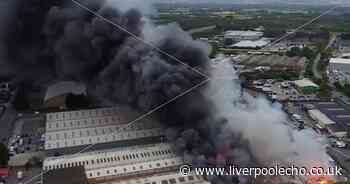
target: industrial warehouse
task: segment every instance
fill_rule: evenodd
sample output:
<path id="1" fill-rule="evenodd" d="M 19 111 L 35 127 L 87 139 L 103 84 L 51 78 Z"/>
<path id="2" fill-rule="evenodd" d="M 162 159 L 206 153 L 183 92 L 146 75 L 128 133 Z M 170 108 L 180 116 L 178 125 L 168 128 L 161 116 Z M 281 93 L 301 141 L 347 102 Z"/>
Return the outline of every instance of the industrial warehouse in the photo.
<path id="1" fill-rule="evenodd" d="M 331 58 L 329 62 L 330 63 L 329 68 L 329 69 L 333 71 L 337 71 L 346 73 L 350 72 L 350 59 L 344 58 Z"/>
<path id="2" fill-rule="evenodd" d="M 336 82 L 337 81 L 343 83 L 348 83 L 350 80 L 350 59 L 348 58 L 331 58 L 329 62 L 328 73 L 328 75 L 332 81 Z"/>
<path id="3" fill-rule="evenodd" d="M 89 180 L 98 181 L 116 179 L 132 175 L 141 175 L 150 174 L 173 171 L 177 169 L 183 162 L 182 158 L 177 156 L 170 145 L 161 143 L 160 144 L 148 145 L 142 145 L 130 147 L 125 147 L 122 149 L 114 149 L 92 152 L 84 153 L 77 155 L 70 155 L 58 157 L 52 157 L 46 159 L 43 166 L 45 171 L 75 167 L 79 166 L 83 166 L 87 177 Z"/>
<path id="4" fill-rule="evenodd" d="M 263 32 L 257 31 L 247 31 L 233 30 L 229 30 L 231 31 L 226 31 L 224 35 L 225 40 L 228 39 L 230 39 L 237 42 L 239 41 L 248 40 L 256 40 L 260 39 L 263 35 Z"/>
<path id="5" fill-rule="evenodd" d="M 313 108 L 309 110 L 308 111 L 310 117 L 316 121 L 319 127 L 323 129 L 327 129 L 332 135 L 336 137 L 343 138 L 348 136 L 350 117 L 350 110 L 347 109 L 335 102 L 319 102 L 313 104 Z"/>
<path id="6" fill-rule="evenodd" d="M 316 93 L 318 90 L 319 92 L 319 86 L 313 82 L 309 79 L 303 78 L 305 79 L 297 80 L 293 82 L 297 89 L 301 92 L 305 94 L 309 94 Z"/>
<path id="7" fill-rule="evenodd" d="M 111 145 L 116 146 L 120 146 L 131 145 L 135 142 L 142 140 L 141 142 L 146 143 L 160 139 L 162 133 L 160 124 L 156 121 L 153 121 L 148 118 L 129 126 L 125 124 L 131 122 L 133 113 L 132 113 L 127 109 L 114 107 L 112 108 L 105 108 L 89 110 L 69 111 L 65 112 L 49 113 L 46 116 L 45 149 L 48 155 L 73 153 L 86 146 L 93 144 L 95 145 L 93 149 L 109 148 Z"/>
<path id="8" fill-rule="evenodd" d="M 52 156 L 45 159 L 43 165 L 43 169 L 45 172 L 43 179 L 44 184 L 54 184 L 58 178 L 63 178 L 69 176 L 69 172 L 73 173 L 77 176 L 80 176 L 79 183 L 99 183 L 130 182 L 134 180 L 144 180 L 148 183 L 164 184 L 165 181 L 171 183 L 176 182 L 188 184 L 197 183 L 209 183 L 201 177 L 197 176 L 182 177 L 178 172 L 178 167 L 184 164 L 183 158 L 178 156 L 173 149 L 171 144 L 163 143 L 164 139 L 161 138 L 164 132 L 157 121 L 148 118 L 129 126 L 127 124 L 131 115 L 128 118 L 128 113 L 124 113 L 130 109 L 116 107 L 106 108 L 50 113 L 46 114 L 46 122 L 45 149 L 48 155 Z M 89 146 L 88 150 L 83 149 Z M 64 153 L 64 156 L 57 156 Z M 69 184 L 70 180 L 64 183 Z M 82 148 L 85 152 L 81 152 Z"/>
<path id="9" fill-rule="evenodd" d="M 225 42 L 228 46 L 230 48 L 250 48 L 254 49 L 261 48 L 269 44 L 270 40 L 263 38 L 264 33 L 259 31 L 243 31 L 231 30 L 225 32 L 224 37 Z"/>

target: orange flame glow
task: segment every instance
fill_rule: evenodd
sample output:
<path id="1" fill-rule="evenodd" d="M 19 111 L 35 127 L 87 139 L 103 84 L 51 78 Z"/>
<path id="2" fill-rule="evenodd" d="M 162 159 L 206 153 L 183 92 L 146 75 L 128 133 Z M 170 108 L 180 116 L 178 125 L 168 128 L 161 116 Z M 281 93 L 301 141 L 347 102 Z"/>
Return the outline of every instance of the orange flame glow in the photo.
<path id="1" fill-rule="evenodd" d="M 334 184 L 334 183 L 331 178 L 322 176 L 317 176 L 319 177 L 310 177 L 308 180 L 308 184 Z"/>

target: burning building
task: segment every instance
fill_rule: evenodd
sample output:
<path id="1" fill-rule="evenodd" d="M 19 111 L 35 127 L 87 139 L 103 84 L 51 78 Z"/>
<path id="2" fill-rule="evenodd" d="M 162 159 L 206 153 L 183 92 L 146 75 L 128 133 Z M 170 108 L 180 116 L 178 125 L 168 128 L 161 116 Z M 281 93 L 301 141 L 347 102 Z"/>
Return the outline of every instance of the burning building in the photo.
<path id="1" fill-rule="evenodd" d="M 8 1 L 4 18 L 12 21 L 4 21 L 0 36 L 0 46 L 4 47 L 8 52 L 0 54 L 0 74 L 10 74 L 18 80 L 29 82 L 45 80 L 70 80 L 85 84 L 91 96 L 95 96 L 102 104 L 125 105 L 144 113 L 151 112 L 156 116 L 162 126 L 166 127 L 165 131 L 158 130 L 158 125 L 140 119 L 131 126 L 120 126 L 128 123 L 117 120 L 123 115 L 109 115 L 108 109 L 105 116 L 99 117 L 96 110 L 88 111 L 65 112 L 48 115 L 45 149 L 64 154 L 72 151 L 76 147 L 80 149 L 92 144 L 96 146 L 131 138 L 158 137 L 165 134 L 168 141 L 174 143 L 174 151 L 187 162 L 200 167 L 218 162 L 233 163 L 242 167 L 254 166 L 278 160 L 290 159 L 299 164 L 305 164 L 312 159 L 318 159 L 319 153 L 323 153 L 315 142 L 304 140 L 310 138 L 299 132 L 291 132 L 284 124 L 286 117 L 278 104 L 272 104 L 263 99 L 254 99 L 248 95 L 241 95 L 241 87 L 231 80 L 207 80 L 221 71 L 222 68 L 233 69 L 231 65 L 216 66 L 214 72 L 209 67 L 209 49 L 205 43 L 192 39 L 190 35 L 176 25 L 154 26 L 136 9 L 120 9 L 117 4 L 96 0 L 82 0 L 78 2 L 100 16 L 95 15 L 69 0 L 28 0 L 24 1 Z M 246 180 L 227 176 L 212 178 L 213 183 L 247 183 Z M 149 127 L 146 133 L 138 130 L 139 126 Z M 242 96 L 246 98 L 244 106 L 239 103 Z M 181 98 L 171 101 L 180 94 Z M 209 81 L 200 87 L 196 85 Z M 165 103 L 164 108 L 156 108 Z M 190 93 L 182 94 L 192 88 Z"/>
<path id="2" fill-rule="evenodd" d="M 67 96 L 70 94 L 79 95 L 85 95 L 87 94 L 85 86 L 81 84 L 70 81 L 62 81 L 64 82 L 59 82 L 49 86 L 47 89 L 44 99 L 44 107 L 49 108 L 54 108 L 65 109 L 66 107 Z"/>

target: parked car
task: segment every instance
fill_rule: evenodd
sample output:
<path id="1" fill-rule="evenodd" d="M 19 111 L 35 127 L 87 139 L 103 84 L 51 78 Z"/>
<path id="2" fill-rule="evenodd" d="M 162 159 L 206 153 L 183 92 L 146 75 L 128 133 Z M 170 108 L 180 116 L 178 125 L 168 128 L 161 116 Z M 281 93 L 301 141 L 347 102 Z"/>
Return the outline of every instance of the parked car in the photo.
<path id="1" fill-rule="evenodd" d="M 342 148 L 346 148 L 347 146 L 347 145 L 344 141 L 338 140 L 334 138 L 330 138 L 329 141 L 331 146 L 333 147 Z"/>

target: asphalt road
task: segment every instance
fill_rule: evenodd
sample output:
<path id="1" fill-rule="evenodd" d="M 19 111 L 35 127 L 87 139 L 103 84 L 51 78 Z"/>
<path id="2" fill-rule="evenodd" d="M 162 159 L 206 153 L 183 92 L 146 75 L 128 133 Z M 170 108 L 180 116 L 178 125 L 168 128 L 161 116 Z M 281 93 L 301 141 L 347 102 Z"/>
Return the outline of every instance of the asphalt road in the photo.
<path id="1" fill-rule="evenodd" d="M 12 135 L 13 126 L 14 122 L 16 119 L 17 113 L 15 109 L 10 105 L 8 106 L 7 106 L 5 111 L 0 118 L 0 140 L 7 139 Z"/>

